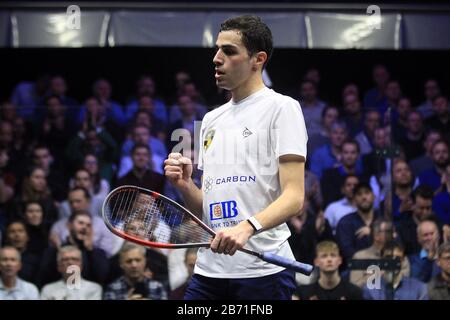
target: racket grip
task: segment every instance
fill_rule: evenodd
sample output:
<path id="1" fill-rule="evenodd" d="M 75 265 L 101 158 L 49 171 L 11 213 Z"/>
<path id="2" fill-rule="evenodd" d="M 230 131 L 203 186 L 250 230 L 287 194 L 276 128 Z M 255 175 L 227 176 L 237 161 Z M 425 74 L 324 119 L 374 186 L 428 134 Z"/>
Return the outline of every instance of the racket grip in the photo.
<path id="1" fill-rule="evenodd" d="M 261 253 L 261 259 L 267 262 L 280 266 L 284 267 L 289 269 L 309 276 L 312 272 L 314 268 L 312 265 L 303 263 L 277 255 L 270 253 Z"/>

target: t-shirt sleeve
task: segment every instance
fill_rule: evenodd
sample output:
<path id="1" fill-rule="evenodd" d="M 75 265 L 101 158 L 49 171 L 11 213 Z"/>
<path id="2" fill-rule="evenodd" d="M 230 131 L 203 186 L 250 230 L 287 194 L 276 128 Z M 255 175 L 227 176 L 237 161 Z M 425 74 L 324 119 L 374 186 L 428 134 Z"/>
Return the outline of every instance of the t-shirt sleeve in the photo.
<path id="1" fill-rule="evenodd" d="M 307 143 L 308 137 L 305 122 L 301 108 L 298 102 L 292 99 L 288 99 L 279 109 L 274 118 L 271 128 L 271 138 L 272 148 L 277 159 L 281 156 L 291 154 L 303 156 L 306 161 L 307 149 Z"/>

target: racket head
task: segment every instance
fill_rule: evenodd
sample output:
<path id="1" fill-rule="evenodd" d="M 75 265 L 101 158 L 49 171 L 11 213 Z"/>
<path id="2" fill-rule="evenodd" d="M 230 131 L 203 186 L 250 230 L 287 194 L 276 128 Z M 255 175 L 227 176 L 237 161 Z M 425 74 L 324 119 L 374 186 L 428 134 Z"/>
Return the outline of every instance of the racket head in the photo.
<path id="1" fill-rule="evenodd" d="M 105 199 L 102 209 L 103 220 L 110 231 L 124 239 L 145 246 L 163 248 L 209 247 L 211 238 L 215 235 L 215 232 L 188 210 L 170 199 L 154 191 L 135 186 L 125 185 L 112 190 Z"/>

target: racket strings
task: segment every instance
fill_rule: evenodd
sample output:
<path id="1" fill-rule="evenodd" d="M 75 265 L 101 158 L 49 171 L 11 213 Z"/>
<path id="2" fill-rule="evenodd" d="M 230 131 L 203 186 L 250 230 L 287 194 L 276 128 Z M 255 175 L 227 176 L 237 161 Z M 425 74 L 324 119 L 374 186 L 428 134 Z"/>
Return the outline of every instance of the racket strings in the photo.
<path id="1" fill-rule="evenodd" d="M 210 234 L 196 223 L 189 214 L 181 210 L 170 202 L 161 197 L 157 199 L 151 195 L 136 188 L 125 188 L 119 190 L 110 196 L 105 205 L 105 217 L 110 223 L 113 228 L 121 232 L 139 239 L 164 244 L 208 243 L 211 238 Z"/>

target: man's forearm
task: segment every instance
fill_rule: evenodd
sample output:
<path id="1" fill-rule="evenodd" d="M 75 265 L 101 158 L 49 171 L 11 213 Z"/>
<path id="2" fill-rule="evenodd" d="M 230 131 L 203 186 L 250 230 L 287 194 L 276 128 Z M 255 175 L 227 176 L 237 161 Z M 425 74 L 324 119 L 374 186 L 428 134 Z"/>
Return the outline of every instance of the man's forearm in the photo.
<path id="1" fill-rule="evenodd" d="M 188 187 L 184 189 L 180 190 L 184 199 L 186 208 L 196 215 L 197 217 L 202 218 L 203 204 L 203 197 L 201 189 L 198 188 L 191 179 L 190 179 Z"/>

